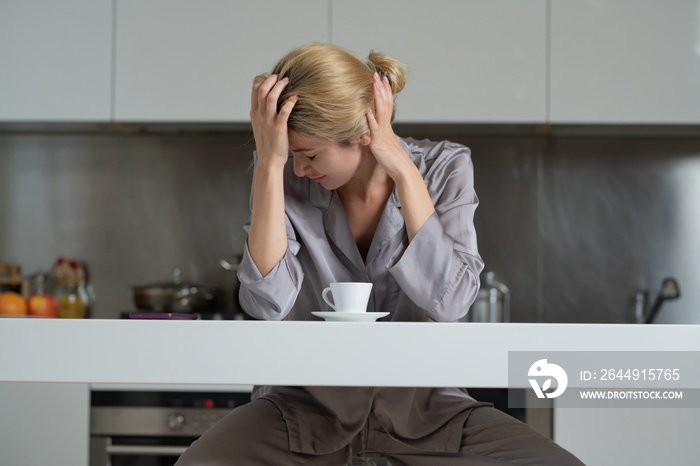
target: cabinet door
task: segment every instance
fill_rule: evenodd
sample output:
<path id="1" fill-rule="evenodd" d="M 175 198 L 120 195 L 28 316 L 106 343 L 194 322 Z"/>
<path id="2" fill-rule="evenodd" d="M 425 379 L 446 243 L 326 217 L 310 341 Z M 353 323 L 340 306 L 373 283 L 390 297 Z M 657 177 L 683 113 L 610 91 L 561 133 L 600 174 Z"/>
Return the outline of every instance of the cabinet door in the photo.
<path id="1" fill-rule="evenodd" d="M 116 91 L 115 120 L 138 121 L 249 122 L 251 85 L 255 76 L 271 70 L 276 61 L 292 48 L 307 42 L 327 40 L 328 9 L 326 0 L 295 2 L 279 0 L 261 2 L 221 0 L 149 0 L 133 1 L 117 0 L 116 43 Z"/>
<path id="2" fill-rule="evenodd" d="M 67 383 L 18 383 L 0 382 L 0 464 L 9 465 L 87 466 L 89 454 L 89 420 L 90 396 L 87 384 Z"/>
<path id="3" fill-rule="evenodd" d="M 665 2 L 649 0 L 617 0 L 613 1 L 557 0 L 551 2 L 551 120 L 555 123 L 700 123 L 700 39 L 698 35 L 700 15 L 697 0 L 673 0 Z"/>
<path id="4" fill-rule="evenodd" d="M 408 84 L 397 100 L 397 122 L 456 122 L 479 123 L 544 122 L 546 118 L 546 0 L 442 0 L 418 2 L 362 0 L 333 0 L 332 27 L 333 42 L 350 49 L 362 57 L 371 51 L 384 52 L 405 63 L 409 70 Z"/>
<path id="5" fill-rule="evenodd" d="M 1 0 L 0 5 L 0 121 L 108 121 L 110 117 L 111 95 L 111 75 L 112 1 L 106 0 Z"/>
<path id="6" fill-rule="evenodd" d="M 556 398 L 553 423 L 555 441 L 575 455 L 586 465 L 690 465 L 698 463 L 697 446 L 697 434 L 700 430 L 700 420 L 695 409 L 624 408 L 612 407 L 588 409 L 556 408 Z"/>

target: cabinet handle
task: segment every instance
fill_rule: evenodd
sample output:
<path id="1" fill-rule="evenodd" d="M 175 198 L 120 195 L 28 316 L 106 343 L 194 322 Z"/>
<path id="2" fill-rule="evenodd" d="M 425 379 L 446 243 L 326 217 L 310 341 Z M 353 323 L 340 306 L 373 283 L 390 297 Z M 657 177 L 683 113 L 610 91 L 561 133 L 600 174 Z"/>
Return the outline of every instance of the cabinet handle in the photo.
<path id="1" fill-rule="evenodd" d="M 186 451 L 188 447 L 184 446 L 153 446 L 131 445 L 108 445 L 106 449 L 107 453 L 111 455 L 139 455 L 162 456 L 179 456 Z"/>

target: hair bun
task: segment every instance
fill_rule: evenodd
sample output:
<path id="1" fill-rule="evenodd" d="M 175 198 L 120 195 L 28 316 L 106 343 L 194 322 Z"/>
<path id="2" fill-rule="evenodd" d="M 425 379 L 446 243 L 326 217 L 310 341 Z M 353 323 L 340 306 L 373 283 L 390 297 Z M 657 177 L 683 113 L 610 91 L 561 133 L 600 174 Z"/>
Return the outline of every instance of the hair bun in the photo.
<path id="1" fill-rule="evenodd" d="M 405 65 L 399 61 L 385 54 L 371 51 L 368 57 L 367 62 L 368 66 L 373 73 L 376 72 L 382 77 L 386 76 L 388 79 L 394 95 L 399 94 L 403 89 L 406 83 L 406 72 Z"/>

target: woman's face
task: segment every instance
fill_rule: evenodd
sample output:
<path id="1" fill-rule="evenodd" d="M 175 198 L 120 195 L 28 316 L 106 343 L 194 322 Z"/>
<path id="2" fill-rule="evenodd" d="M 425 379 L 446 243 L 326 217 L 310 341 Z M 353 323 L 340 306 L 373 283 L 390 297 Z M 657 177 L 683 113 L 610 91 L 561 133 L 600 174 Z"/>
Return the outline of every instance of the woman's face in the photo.
<path id="1" fill-rule="evenodd" d="M 358 142 L 347 146 L 342 146 L 327 140 L 304 136 L 290 130 L 288 134 L 290 149 L 293 155 L 295 174 L 300 177 L 307 177 L 311 180 L 321 184 L 325 189 L 334 190 L 344 185 L 355 176 L 362 160 L 363 145 Z"/>

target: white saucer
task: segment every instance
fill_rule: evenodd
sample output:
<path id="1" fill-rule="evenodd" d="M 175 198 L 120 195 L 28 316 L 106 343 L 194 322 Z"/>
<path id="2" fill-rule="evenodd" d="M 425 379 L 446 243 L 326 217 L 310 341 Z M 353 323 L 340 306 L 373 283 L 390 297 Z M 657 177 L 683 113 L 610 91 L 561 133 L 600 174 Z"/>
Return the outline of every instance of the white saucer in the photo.
<path id="1" fill-rule="evenodd" d="M 313 315 L 324 318 L 327 321 L 350 322 L 373 322 L 382 317 L 389 315 L 389 312 L 370 312 L 348 313 L 350 312 L 343 313 L 331 311 L 330 312 L 318 311 L 312 311 Z"/>

